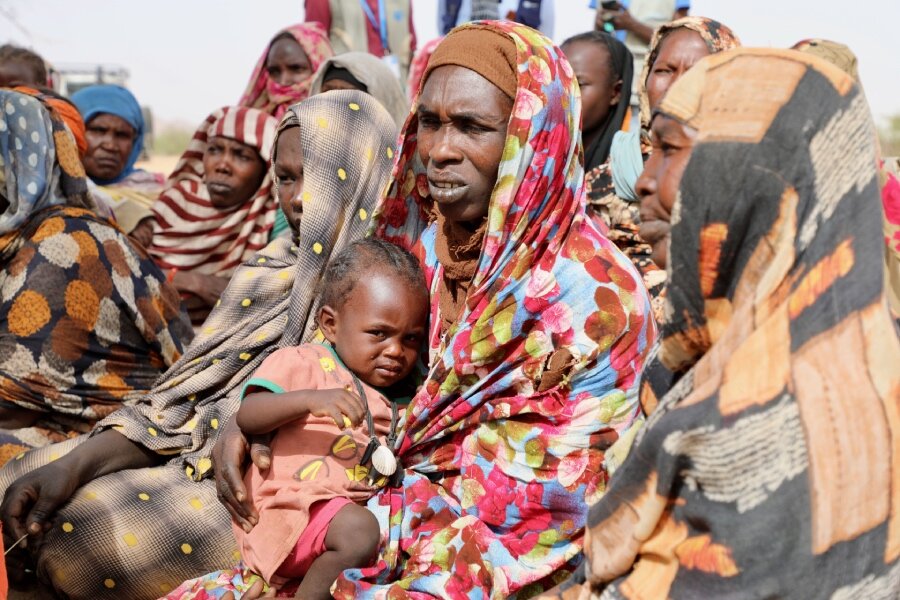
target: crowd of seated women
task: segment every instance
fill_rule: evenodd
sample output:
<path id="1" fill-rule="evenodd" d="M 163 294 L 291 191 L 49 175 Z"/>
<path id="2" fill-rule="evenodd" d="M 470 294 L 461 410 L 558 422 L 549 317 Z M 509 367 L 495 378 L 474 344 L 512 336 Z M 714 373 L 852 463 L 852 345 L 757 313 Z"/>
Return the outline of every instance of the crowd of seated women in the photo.
<path id="1" fill-rule="evenodd" d="M 7 574 L 13 587 L 60 598 L 522 598 L 897 598 L 900 588 L 900 161 L 882 156 L 852 52 L 839 43 L 810 38 L 790 49 L 744 48 L 729 26 L 704 17 L 685 17 L 655 30 L 641 74 L 624 44 L 601 30 L 578 35 L 557 46 L 535 29 L 504 20 L 466 24 L 422 48 L 410 66 L 409 90 L 386 62 L 362 51 L 334 55 L 327 33 L 316 22 L 290 26 L 274 35 L 235 106 L 212 107 L 168 176 L 138 168 L 146 128 L 138 100 L 124 87 L 97 84 L 64 98 L 48 87 L 43 64 L 27 51 L 0 47 L 0 505 Z M 635 76 L 641 108 L 628 106 Z"/>

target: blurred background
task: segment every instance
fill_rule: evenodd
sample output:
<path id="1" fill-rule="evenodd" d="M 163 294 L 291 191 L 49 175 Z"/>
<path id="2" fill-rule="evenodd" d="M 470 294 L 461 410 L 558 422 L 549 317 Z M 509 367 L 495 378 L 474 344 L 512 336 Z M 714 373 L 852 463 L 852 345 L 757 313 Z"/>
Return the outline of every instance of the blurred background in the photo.
<path id="1" fill-rule="evenodd" d="M 154 134 L 151 157 L 162 161 L 160 171 L 182 151 L 198 123 L 215 108 L 237 102 L 253 68 L 270 39 L 281 27 L 304 20 L 303 0 L 266 0 L 259 2 L 232 0 L 156 0 L 152 2 L 101 0 L 0 0 L 0 43 L 10 42 L 32 48 L 55 66 L 73 73 L 69 80 L 78 83 L 78 69 L 96 69 L 99 64 L 112 78 L 125 76 L 128 86 L 152 115 Z M 836 0 L 692 0 L 691 14 L 712 17 L 730 26 L 746 45 L 787 47 L 804 38 L 823 37 L 847 44 L 858 55 L 860 72 L 887 156 L 900 154 L 900 69 L 894 44 L 900 32 L 900 0 L 847 2 Z M 560 42 L 571 35 L 593 28 L 594 12 L 586 0 L 555 0 L 555 41 Z M 419 46 L 437 36 L 437 0 L 413 0 L 413 11 Z"/>

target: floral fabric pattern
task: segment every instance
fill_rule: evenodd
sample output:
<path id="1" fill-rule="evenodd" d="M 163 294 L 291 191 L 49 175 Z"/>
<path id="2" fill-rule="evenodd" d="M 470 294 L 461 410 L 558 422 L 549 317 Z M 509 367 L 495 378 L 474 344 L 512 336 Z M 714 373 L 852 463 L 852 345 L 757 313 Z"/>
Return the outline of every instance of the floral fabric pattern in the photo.
<path id="1" fill-rule="evenodd" d="M 400 487 L 383 490 L 368 503 L 389 536 L 377 566 L 345 572 L 332 590 L 335 598 L 406 598 L 527 597 L 554 585 L 577 565 L 587 507 L 606 490 L 605 451 L 638 422 L 637 380 L 655 333 L 647 296 L 631 264 L 585 215 L 582 160 L 578 133 L 580 102 L 569 64 L 547 38 L 532 29 L 510 22 L 485 22 L 464 26 L 500 31 L 515 42 L 518 59 L 518 87 L 477 270 L 458 320 L 442 336 L 438 287 L 443 272 L 435 253 L 436 227 L 430 222 L 431 202 L 417 155 L 415 115 L 410 119 L 402 136 L 395 180 L 379 210 L 376 234 L 419 251 L 432 285 L 431 361 L 427 381 L 408 407 L 399 449 L 406 476 Z"/>

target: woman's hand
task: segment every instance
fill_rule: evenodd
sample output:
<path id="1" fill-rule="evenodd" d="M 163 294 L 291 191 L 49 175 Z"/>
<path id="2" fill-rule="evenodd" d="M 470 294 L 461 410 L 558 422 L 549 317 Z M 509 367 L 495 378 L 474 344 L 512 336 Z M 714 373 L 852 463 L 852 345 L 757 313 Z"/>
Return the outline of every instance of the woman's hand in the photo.
<path id="1" fill-rule="evenodd" d="M 177 271 L 173 279 L 173 283 L 177 290 L 182 293 L 186 292 L 198 297 L 206 306 L 213 307 L 227 286 L 229 281 L 227 278 L 190 272 Z"/>
<path id="2" fill-rule="evenodd" d="M 31 539 L 42 536 L 51 526 L 51 522 L 58 508 L 69 500 L 83 483 L 76 469 L 69 468 L 63 459 L 44 466 L 22 476 L 7 489 L 0 508 L 3 525 L 5 547 L 9 547 L 27 533 Z M 27 548 L 28 537 L 18 545 Z"/>
<path id="3" fill-rule="evenodd" d="M 133 230 L 128 235 L 145 248 L 149 248 L 152 242 L 154 233 L 154 220 L 152 217 L 148 217 L 141 220 Z"/>
<path id="4" fill-rule="evenodd" d="M 267 438 L 255 438 L 249 442 L 236 424 L 236 419 L 231 417 L 213 447 L 212 455 L 217 493 L 219 499 L 229 512 L 234 520 L 247 532 L 251 531 L 258 521 L 258 514 L 251 501 L 243 482 L 243 469 L 248 452 L 253 463 L 261 470 L 266 471 L 271 463 L 271 451 Z"/>

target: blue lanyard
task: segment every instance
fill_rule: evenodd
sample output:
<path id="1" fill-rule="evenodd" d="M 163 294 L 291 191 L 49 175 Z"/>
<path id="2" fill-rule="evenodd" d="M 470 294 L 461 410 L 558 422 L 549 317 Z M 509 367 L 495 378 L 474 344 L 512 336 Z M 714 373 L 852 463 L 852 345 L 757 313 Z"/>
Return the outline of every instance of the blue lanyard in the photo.
<path id="1" fill-rule="evenodd" d="M 367 1 L 368 0 L 360 0 L 361 6 L 373 28 L 379 30 L 381 39 L 382 46 L 386 54 L 390 54 L 390 50 L 388 42 L 387 25 L 386 11 L 385 4 L 385 0 L 378 0 L 378 4 L 380 24 L 376 19 Z"/>

